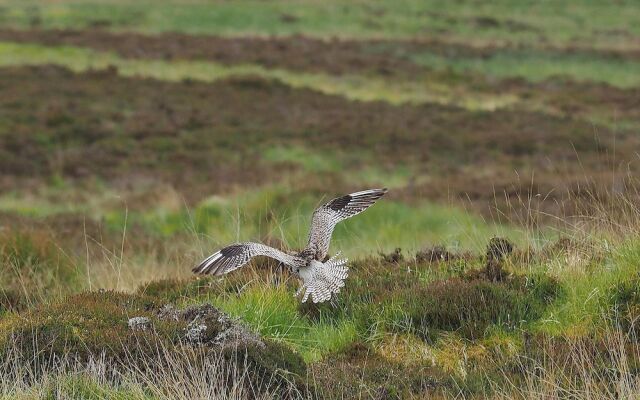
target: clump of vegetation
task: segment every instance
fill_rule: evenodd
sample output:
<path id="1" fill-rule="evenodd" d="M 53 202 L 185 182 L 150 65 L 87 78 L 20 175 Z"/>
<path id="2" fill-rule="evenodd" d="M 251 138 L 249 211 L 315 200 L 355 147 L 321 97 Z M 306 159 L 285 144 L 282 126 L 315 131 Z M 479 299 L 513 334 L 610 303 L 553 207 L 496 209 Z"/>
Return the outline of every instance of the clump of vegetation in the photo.
<path id="1" fill-rule="evenodd" d="M 508 239 L 495 237 L 491 238 L 487 246 L 487 252 L 486 256 L 488 260 L 494 260 L 499 261 L 506 257 L 512 253 L 514 249 L 514 246 Z"/>
<path id="2" fill-rule="evenodd" d="M 86 361 L 93 357 L 105 356 L 110 359 L 124 361 L 129 355 L 133 358 L 151 355 L 162 335 L 170 340 L 178 340 L 179 328 L 174 322 L 161 323 L 156 329 L 160 334 L 156 336 L 150 332 L 144 332 L 132 334 L 127 324 L 128 318 L 140 315 L 149 317 L 156 306 L 155 299 L 115 292 L 92 292 L 72 296 L 62 301 L 37 307 L 19 316 L 11 316 L 0 322 L 1 351 L 5 354 L 12 350 L 16 350 L 28 359 L 44 358 L 41 362 L 50 357 L 59 358 L 70 353 L 79 360 Z"/>
<path id="3" fill-rule="evenodd" d="M 312 371 L 321 388 L 321 394 L 326 398 L 357 398 L 362 397 L 380 399 L 400 399 L 418 396 L 430 397 L 452 382 L 444 371 L 425 362 L 421 363 L 407 364 L 385 358 L 370 345 L 358 341 L 343 350 L 312 366 Z"/>
<path id="4" fill-rule="evenodd" d="M 468 279 L 454 277 L 444 280 L 434 282 L 426 286 L 413 288 L 411 293 L 403 292 L 398 294 L 399 299 L 404 298 L 411 299 L 404 304 L 406 313 L 417 333 L 423 337 L 432 340 L 439 331 L 455 331 L 468 339 L 477 339 L 482 337 L 490 326 L 497 325 L 507 329 L 513 329 L 541 317 L 545 307 L 555 297 L 551 294 L 558 292 L 557 283 L 547 276 L 529 280 L 524 277 L 519 277 L 503 282 L 494 282 L 476 278 Z"/>
<path id="5" fill-rule="evenodd" d="M 620 324 L 622 329 L 637 336 L 640 332 L 638 321 L 640 321 L 640 275 L 636 275 L 628 278 L 615 285 L 611 290 L 611 302 L 613 306 L 610 313 L 614 323 Z"/>
<path id="6" fill-rule="evenodd" d="M 441 332 L 456 332 L 468 339 L 482 338 L 489 327 L 496 326 L 511 330 L 540 318 L 549 304 L 562 294 L 562 288 L 557 280 L 542 273 L 518 274 L 508 272 L 504 265 L 508 254 L 513 248 L 506 240 L 497 240 L 490 241 L 487 257 L 456 256 L 443 250 L 435 249 L 419 253 L 415 260 L 390 262 L 388 256 L 363 259 L 352 263 L 349 290 L 339 296 L 335 305 L 319 304 L 302 304 L 299 309 L 309 318 L 319 320 L 354 320 L 364 336 L 374 336 L 381 330 L 414 333 L 429 341 L 435 341 Z"/>
<path id="7" fill-rule="evenodd" d="M 387 263 L 396 263 L 396 264 L 401 262 L 404 260 L 404 256 L 402 253 L 401 248 L 396 248 L 392 253 L 386 254 L 380 253 L 380 257 Z"/>
<path id="8" fill-rule="evenodd" d="M 27 305 L 51 296 L 67 293 L 71 290 L 76 290 L 81 284 L 78 268 L 75 261 L 55 245 L 51 236 L 46 233 L 35 231 L 11 231 L 0 234 L 0 313 L 4 310 L 13 310 L 22 309 Z"/>
<path id="9" fill-rule="evenodd" d="M 420 263 L 425 262 L 430 262 L 434 263 L 439 262 L 448 262 L 460 259 L 471 258 L 471 255 L 467 254 L 458 254 L 448 251 L 445 246 L 438 245 L 422 249 L 417 252 L 415 256 L 416 262 Z"/>

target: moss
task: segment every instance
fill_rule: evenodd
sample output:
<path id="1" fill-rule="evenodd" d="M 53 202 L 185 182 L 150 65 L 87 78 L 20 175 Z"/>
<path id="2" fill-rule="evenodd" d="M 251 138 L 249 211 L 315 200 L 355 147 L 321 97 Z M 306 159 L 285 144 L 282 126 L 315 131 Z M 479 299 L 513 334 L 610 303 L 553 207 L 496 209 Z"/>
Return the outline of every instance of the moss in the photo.
<path id="1" fill-rule="evenodd" d="M 114 292 L 91 292 L 76 295 L 50 305 L 39 306 L 21 315 L 9 318 L 0 323 L 0 352 L 6 353 L 11 348 L 16 349 L 27 358 L 42 363 L 51 358 L 63 358 L 68 355 L 80 361 L 85 361 L 93 357 L 105 356 L 108 360 L 121 361 L 143 357 L 155 358 L 153 352 L 157 352 L 163 336 L 176 340 L 180 327 L 170 322 L 158 323 L 157 332 L 132 332 L 127 325 L 128 318 L 136 316 L 152 316 L 151 310 L 158 306 L 153 299 L 144 297 Z"/>

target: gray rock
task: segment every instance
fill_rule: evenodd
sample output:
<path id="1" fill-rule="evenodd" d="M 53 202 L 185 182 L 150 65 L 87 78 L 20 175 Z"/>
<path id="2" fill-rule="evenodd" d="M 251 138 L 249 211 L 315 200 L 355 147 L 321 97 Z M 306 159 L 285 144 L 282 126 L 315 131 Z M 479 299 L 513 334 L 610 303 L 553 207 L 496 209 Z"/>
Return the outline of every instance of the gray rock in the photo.
<path id="1" fill-rule="evenodd" d="M 151 321 L 149 318 L 145 317 L 133 317 L 128 320 L 128 324 L 129 328 L 135 331 L 145 331 L 151 328 Z"/>
<path id="2" fill-rule="evenodd" d="M 188 325 L 185 337 L 186 340 L 191 343 L 202 343 L 206 341 L 206 335 L 207 325 L 200 323 L 196 320 L 194 320 Z"/>
<path id="3" fill-rule="evenodd" d="M 187 343 L 195 345 L 203 345 L 211 347 L 243 346 L 248 344 L 262 347 L 266 347 L 261 338 L 255 333 L 235 319 L 231 318 L 210 304 L 201 304 L 203 305 L 191 306 L 181 311 L 170 305 L 163 306 L 158 313 L 158 318 L 162 320 L 181 321 L 187 322 L 187 326 L 185 330 L 183 338 Z"/>

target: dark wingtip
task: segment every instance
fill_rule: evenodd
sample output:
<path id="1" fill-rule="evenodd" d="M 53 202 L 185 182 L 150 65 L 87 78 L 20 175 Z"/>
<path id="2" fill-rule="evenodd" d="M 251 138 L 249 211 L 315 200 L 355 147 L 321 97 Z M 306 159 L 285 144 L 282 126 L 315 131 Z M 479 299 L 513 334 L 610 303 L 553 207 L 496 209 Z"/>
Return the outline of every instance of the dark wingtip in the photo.
<path id="1" fill-rule="evenodd" d="M 214 254 L 206 258 L 197 265 L 190 270 L 194 273 L 201 275 L 205 275 L 209 273 L 208 268 L 206 268 L 207 265 L 209 261 L 215 254 L 214 252 Z"/>
<path id="2" fill-rule="evenodd" d="M 202 269 L 202 263 L 199 264 L 191 269 L 192 273 L 198 274 L 201 275 L 203 274 Z"/>

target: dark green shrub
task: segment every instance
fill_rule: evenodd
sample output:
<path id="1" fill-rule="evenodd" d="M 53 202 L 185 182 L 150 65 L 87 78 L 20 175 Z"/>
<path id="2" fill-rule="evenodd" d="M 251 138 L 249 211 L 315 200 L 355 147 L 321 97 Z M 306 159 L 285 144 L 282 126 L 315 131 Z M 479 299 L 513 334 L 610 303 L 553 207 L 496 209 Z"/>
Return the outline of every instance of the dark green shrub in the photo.
<path id="1" fill-rule="evenodd" d="M 404 300 L 405 310 L 418 334 L 427 339 L 433 339 L 435 333 L 442 330 L 457 331 L 466 338 L 474 339 L 482 337 L 489 326 L 499 325 L 507 329 L 513 329 L 525 322 L 540 318 L 547 304 L 559 296 L 561 291 L 559 284 L 553 279 L 543 275 L 535 275 L 531 277 L 515 276 L 501 282 L 494 282 L 483 279 L 453 278 L 434 282 L 425 286 L 417 286 L 406 292 L 398 293 L 398 301 Z"/>
<path id="2" fill-rule="evenodd" d="M 433 338 L 433 334 L 440 330 L 457 331 L 465 337 L 472 339 L 482 337 L 488 325 L 496 324 L 511 328 L 518 325 L 527 315 L 527 304 L 521 300 L 522 293 L 502 285 L 480 280 L 468 281 L 458 278 L 452 278 L 447 280 L 435 282 L 425 287 L 417 287 L 410 293 L 404 293 L 407 299 L 406 310 L 418 334 L 426 338 Z"/>

